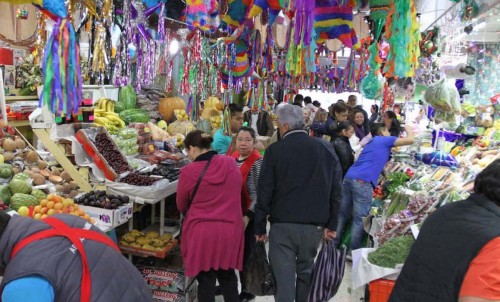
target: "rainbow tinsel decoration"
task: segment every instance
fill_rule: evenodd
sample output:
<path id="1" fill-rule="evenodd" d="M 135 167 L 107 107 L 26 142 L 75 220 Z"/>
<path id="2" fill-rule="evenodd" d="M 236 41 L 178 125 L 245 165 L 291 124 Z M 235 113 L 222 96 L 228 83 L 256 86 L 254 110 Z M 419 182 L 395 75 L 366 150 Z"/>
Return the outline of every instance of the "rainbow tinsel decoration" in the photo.
<path id="1" fill-rule="evenodd" d="M 356 1 L 350 0 L 346 1 L 340 0 L 315 0 L 316 5 L 314 11 L 314 26 L 318 40 L 318 44 L 324 42 L 325 40 L 338 38 L 345 46 L 354 49 L 358 49 L 360 46 L 353 25 L 353 9 L 356 5 Z"/>
<path id="2" fill-rule="evenodd" d="M 79 57 L 79 47 L 76 41 L 75 32 L 73 27 L 68 19 L 58 19 L 55 25 L 46 47 L 43 63 L 44 85 L 44 89 L 39 102 L 39 106 L 46 105 L 50 111 L 59 116 L 65 116 L 77 112 L 82 99 L 82 82 Z"/>

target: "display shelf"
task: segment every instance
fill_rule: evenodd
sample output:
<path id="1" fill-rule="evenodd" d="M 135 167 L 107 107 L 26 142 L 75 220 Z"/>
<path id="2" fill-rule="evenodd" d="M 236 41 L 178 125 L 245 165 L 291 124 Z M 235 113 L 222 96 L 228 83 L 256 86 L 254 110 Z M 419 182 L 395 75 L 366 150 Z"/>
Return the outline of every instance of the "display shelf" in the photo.
<path id="1" fill-rule="evenodd" d="M 64 170 L 68 172 L 73 180 L 76 182 L 82 191 L 88 192 L 92 190 L 92 187 L 84 177 L 66 156 L 64 151 L 59 148 L 57 144 L 51 139 L 50 134 L 46 131 L 50 131 L 50 129 L 33 129 L 34 133 L 42 143 L 47 150 L 51 153 Z"/>
<path id="2" fill-rule="evenodd" d="M 8 125 L 10 125 L 14 127 L 26 127 L 30 126 L 30 124 L 29 120 L 11 120 L 13 121 L 8 121 Z"/>
<path id="3" fill-rule="evenodd" d="M 6 96 L 5 99 L 6 102 L 22 101 L 35 100 L 39 100 L 38 96 L 34 95 L 32 96 Z"/>

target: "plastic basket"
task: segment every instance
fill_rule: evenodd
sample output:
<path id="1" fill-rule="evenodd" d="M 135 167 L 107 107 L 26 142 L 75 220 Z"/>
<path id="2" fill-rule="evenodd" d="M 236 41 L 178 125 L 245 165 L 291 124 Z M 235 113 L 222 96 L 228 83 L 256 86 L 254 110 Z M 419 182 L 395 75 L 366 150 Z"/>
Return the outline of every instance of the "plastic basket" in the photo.
<path id="1" fill-rule="evenodd" d="M 370 282 L 369 286 L 370 296 L 370 302 L 386 302 L 388 301 L 393 289 L 395 282 L 396 281 L 383 279 L 379 279 L 374 281 Z"/>

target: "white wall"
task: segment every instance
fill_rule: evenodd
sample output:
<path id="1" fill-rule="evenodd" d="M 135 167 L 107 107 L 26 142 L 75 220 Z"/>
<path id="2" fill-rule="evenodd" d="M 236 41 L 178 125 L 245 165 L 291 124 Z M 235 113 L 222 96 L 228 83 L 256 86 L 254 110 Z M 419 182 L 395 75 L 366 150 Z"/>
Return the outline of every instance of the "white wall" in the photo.
<path id="1" fill-rule="evenodd" d="M 321 103 L 321 107 L 326 110 L 332 104 L 336 103 L 339 99 L 343 99 L 347 104 L 348 96 L 352 94 L 357 96 L 358 105 L 362 105 L 365 111 L 370 112 L 371 105 L 376 104 L 380 106 L 380 101 L 372 100 L 363 97 L 360 93 L 356 93 L 346 92 L 340 94 L 334 93 L 324 93 L 320 91 L 312 90 L 299 90 L 299 93 L 305 97 L 310 96 L 314 102 L 315 99 Z"/>

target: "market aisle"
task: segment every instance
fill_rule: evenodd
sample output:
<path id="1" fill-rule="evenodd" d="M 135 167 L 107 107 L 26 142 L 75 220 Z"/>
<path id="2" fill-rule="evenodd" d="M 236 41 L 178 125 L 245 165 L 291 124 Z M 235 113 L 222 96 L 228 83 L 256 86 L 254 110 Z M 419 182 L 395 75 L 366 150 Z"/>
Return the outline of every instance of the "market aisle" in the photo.
<path id="1" fill-rule="evenodd" d="M 363 288 L 358 289 L 352 292 L 350 278 L 351 280 L 351 269 L 352 263 L 348 261 L 346 265 L 345 273 L 343 281 L 335 297 L 329 301 L 342 302 L 360 302 L 364 296 L 364 292 Z M 258 297 L 254 302 L 274 302 L 274 297 Z M 223 302 L 223 298 L 221 296 L 217 296 L 216 302 Z"/>

